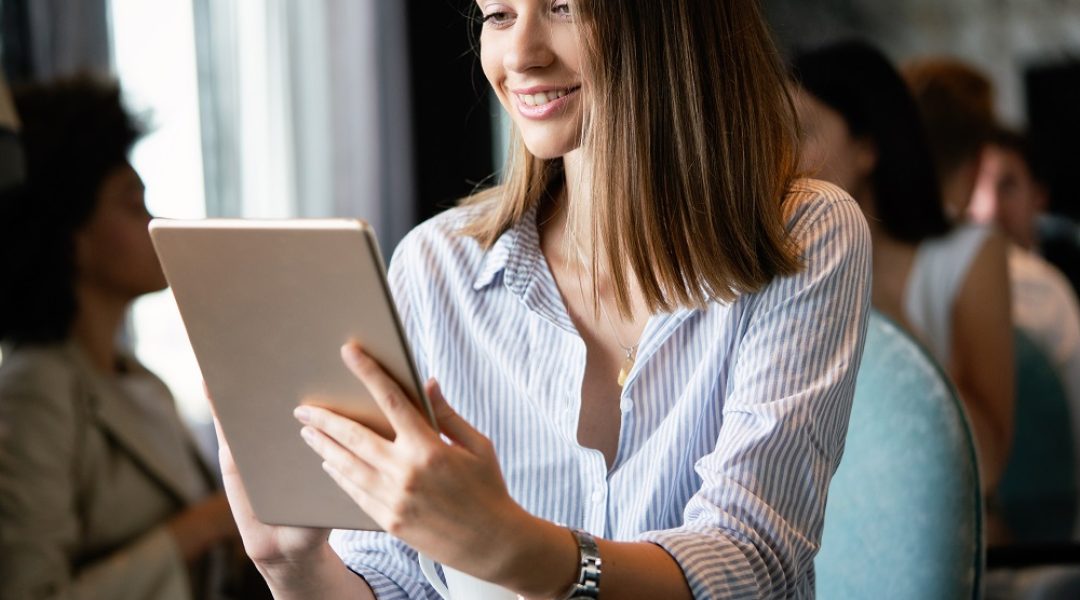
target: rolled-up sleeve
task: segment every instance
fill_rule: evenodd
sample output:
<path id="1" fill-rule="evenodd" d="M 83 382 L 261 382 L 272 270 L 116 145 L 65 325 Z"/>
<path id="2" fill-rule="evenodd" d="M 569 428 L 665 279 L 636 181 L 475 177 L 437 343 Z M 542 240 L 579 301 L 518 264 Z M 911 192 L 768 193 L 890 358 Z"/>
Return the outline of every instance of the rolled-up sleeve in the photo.
<path id="1" fill-rule="evenodd" d="M 809 207 L 793 217 L 792 235 L 801 248 L 805 269 L 794 275 L 776 280 L 751 298 L 745 333 L 738 345 L 723 397 L 723 421 L 714 450 L 694 464 L 702 485 L 686 506 L 680 528 L 647 532 L 638 539 L 662 546 L 681 566 L 695 598 L 813 597 L 813 560 L 820 543 L 828 485 L 841 457 L 865 334 L 871 272 L 869 232 L 859 208 L 841 192 L 831 187 L 824 197 L 805 204 Z"/>
<path id="2" fill-rule="evenodd" d="M 426 582 L 420 570 L 416 551 L 386 533 L 375 532 L 336 530 L 331 535 L 330 543 L 348 568 L 364 578 L 379 600 L 438 600 L 439 596 Z"/>

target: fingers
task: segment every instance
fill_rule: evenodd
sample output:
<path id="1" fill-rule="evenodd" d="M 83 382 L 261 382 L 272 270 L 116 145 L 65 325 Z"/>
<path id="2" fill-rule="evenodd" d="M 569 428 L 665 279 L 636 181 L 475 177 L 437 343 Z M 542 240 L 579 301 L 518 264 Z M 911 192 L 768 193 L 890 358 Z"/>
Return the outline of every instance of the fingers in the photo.
<path id="1" fill-rule="evenodd" d="M 258 522 L 254 515 L 254 511 L 240 478 L 239 473 L 227 442 L 224 437 L 219 421 L 214 415 L 214 424 L 219 446 L 218 453 L 220 466 L 225 489 L 224 497 L 230 512 L 229 520 L 235 522 L 237 526 L 243 521 L 252 526 L 258 526 Z"/>
<path id="2" fill-rule="evenodd" d="M 389 421 L 397 435 L 406 435 L 434 439 L 433 431 L 430 425 L 415 407 L 409 397 L 379 363 L 364 353 L 356 343 L 351 342 L 344 345 L 341 350 L 343 360 L 349 368 L 363 383 Z"/>
<path id="3" fill-rule="evenodd" d="M 355 481 L 361 488 L 368 488 L 380 478 L 380 473 L 365 461 L 342 446 L 325 434 L 312 426 L 305 426 L 301 432 L 305 442 L 323 458 L 325 470 L 328 466 L 335 472 L 346 477 L 351 481 Z"/>
<path id="4" fill-rule="evenodd" d="M 377 497 L 368 493 L 368 490 L 378 489 L 382 475 L 365 459 L 363 453 L 359 456 L 338 442 L 335 438 L 320 430 L 314 423 L 320 419 L 316 417 L 300 431 L 304 440 L 323 460 L 322 467 L 346 493 L 366 511 L 373 504 L 380 504 Z M 365 435 L 370 437 L 374 447 L 389 443 L 376 433 L 367 430 Z M 381 463 L 382 457 L 380 449 L 374 453 Z M 361 442 L 359 446 L 368 448 L 367 442 Z M 348 420 L 332 415 L 337 419 Z M 380 509 L 385 511 L 385 506 Z"/>
<path id="5" fill-rule="evenodd" d="M 436 380 L 430 378 L 425 386 L 439 430 L 454 441 L 464 446 L 474 453 L 482 449 L 483 444 L 487 443 L 486 437 L 474 428 L 447 403 Z"/>
<path id="6" fill-rule="evenodd" d="M 352 420 L 325 409 L 313 406 L 300 406 L 294 412 L 296 418 L 306 425 L 301 432 L 306 442 L 327 461 L 332 457 L 343 457 L 342 453 L 355 457 L 376 466 L 384 464 L 391 455 L 393 443 L 387 440 L 370 429 Z"/>
<path id="7" fill-rule="evenodd" d="M 370 493 L 354 481 L 351 477 L 340 472 L 328 462 L 324 461 L 322 465 L 323 469 L 344 492 L 367 514 L 385 529 L 390 530 L 388 524 L 392 522 L 393 512 L 375 495 Z"/>

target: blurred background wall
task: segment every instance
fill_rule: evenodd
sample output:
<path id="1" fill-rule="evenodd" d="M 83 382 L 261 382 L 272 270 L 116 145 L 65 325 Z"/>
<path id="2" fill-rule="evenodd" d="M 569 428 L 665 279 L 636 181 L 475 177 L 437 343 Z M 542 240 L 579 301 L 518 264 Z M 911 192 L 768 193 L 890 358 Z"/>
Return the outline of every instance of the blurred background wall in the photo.
<path id="1" fill-rule="evenodd" d="M 766 9 L 779 39 L 786 48 L 814 46 L 839 37 L 860 36 L 875 41 L 896 60 L 929 55 L 945 54 L 965 59 L 991 75 L 999 86 L 999 108 L 1008 120 L 1018 125 L 1027 120 L 1022 77 L 1024 70 L 1034 65 L 1080 59 L 1080 0 L 899 0 L 886 2 L 877 0 L 766 0 Z"/>

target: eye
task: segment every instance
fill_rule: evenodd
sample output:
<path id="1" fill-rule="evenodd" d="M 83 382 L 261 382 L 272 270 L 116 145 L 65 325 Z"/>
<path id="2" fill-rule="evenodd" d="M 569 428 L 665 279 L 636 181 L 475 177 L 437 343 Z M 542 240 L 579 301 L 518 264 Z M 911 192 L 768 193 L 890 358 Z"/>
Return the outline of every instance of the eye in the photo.
<path id="1" fill-rule="evenodd" d="M 557 2 L 553 4 L 552 9 L 552 13 L 562 17 L 571 17 L 571 8 L 569 2 L 565 1 L 563 2 Z"/>
<path id="2" fill-rule="evenodd" d="M 512 15 L 506 11 L 494 11 L 483 16 L 482 22 L 485 26 L 489 26 L 497 28 L 502 28 L 510 25 L 513 19 Z"/>

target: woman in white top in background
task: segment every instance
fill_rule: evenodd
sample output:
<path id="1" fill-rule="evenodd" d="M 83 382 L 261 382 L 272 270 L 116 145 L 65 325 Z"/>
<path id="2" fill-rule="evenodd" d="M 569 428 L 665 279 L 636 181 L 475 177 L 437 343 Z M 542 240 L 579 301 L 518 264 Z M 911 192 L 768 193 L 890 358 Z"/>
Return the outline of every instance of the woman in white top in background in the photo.
<path id="1" fill-rule="evenodd" d="M 531 598 L 808 598 L 814 595 L 813 559 L 820 542 L 827 487 L 842 452 L 869 304 L 870 248 L 865 222 L 851 198 L 833 185 L 796 179 L 796 128 L 785 75 L 757 3 L 741 0 L 482 0 L 481 64 L 514 127 L 515 136 L 506 181 L 416 228 L 395 252 L 389 278 L 421 375 L 439 380 L 427 386 L 444 440 L 431 429 L 394 381 L 354 344 L 342 349 L 346 362 L 380 402 L 397 432 L 393 442 L 348 419 L 311 406 L 297 411 L 305 436 L 333 478 L 386 532 L 334 532 L 262 525 L 255 520 L 226 448 L 221 452 L 227 487 L 245 543 L 278 598 L 434 598 L 416 563 L 416 552 Z"/>
<path id="2" fill-rule="evenodd" d="M 797 56 L 793 72 L 800 86 L 797 102 L 804 133 L 803 166 L 850 191 L 868 217 L 874 244 L 873 305 L 919 337 L 956 383 L 973 426 L 979 454 L 984 495 L 995 489 L 1004 469 L 1012 437 L 1014 393 L 1013 335 L 1004 238 L 987 228 L 969 225 L 952 228 L 947 220 L 937 176 L 917 106 L 900 75 L 883 54 L 863 42 L 837 43 Z"/>

